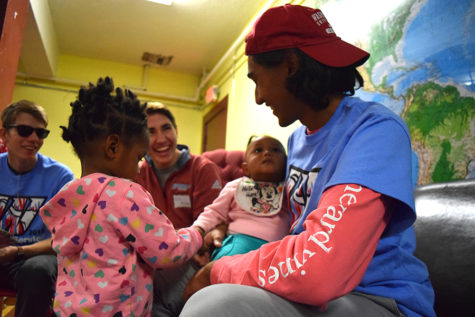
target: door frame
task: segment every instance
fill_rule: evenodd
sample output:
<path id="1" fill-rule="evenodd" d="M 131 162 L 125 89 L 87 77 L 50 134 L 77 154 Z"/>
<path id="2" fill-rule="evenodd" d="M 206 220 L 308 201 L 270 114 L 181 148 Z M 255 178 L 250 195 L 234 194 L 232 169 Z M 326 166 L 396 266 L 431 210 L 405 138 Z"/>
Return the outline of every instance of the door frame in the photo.
<path id="1" fill-rule="evenodd" d="M 202 152 L 204 152 L 210 150 L 206 148 L 207 144 L 208 135 L 207 126 L 209 122 L 210 122 L 217 116 L 224 111 L 226 115 L 225 126 L 225 128 L 223 132 L 226 136 L 227 119 L 228 97 L 228 95 L 227 95 L 217 104 L 204 116 L 203 121 L 202 148 Z M 223 143 L 222 148 L 226 147 Z"/>

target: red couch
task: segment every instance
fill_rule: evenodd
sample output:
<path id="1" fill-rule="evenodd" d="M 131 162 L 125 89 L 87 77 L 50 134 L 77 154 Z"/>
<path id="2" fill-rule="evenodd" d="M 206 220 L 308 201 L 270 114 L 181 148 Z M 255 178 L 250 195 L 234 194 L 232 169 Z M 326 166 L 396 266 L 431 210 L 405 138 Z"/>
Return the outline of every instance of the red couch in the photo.
<path id="1" fill-rule="evenodd" d="M 213 150 L 202 153 L 202 157 L 203 156 L 212 161 L 220 168 L 221 177 L 223 181 L 223 185 L 230 181 L 238 178 L 243 176 L 243 172 L 241 168 L 241 165 L 244 160 L 244 151 L 227 151 L 223 149 Z"/>

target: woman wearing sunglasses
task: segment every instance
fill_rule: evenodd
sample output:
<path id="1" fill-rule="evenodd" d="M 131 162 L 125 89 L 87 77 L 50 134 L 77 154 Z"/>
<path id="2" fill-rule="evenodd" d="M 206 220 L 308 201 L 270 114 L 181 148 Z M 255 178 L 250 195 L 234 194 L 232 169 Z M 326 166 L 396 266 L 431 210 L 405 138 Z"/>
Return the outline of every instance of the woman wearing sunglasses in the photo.
<path id="1" fill-rule="evenodd" d="M 17 290 L 17 298 L 15 310 L 15 316 L 46 316 L 52 301 L 57 271 L 56 258 L 52 249 L 50 234 L 38 213 L 40 207 L 56 194 L 63 185 L 73 179 L 73 174 L 68 167 L 38 152 L 49 133 L 47 129 L 47 117 L 43 108 L 29 101 L 23 100 L 6 107 L 1 116 L 2 124 L 0 131 L 0 137 L 5 144 L 8 151 L 0 154 L 0 216 L 1 234 L 12 238 L 1 240 L 10 242 L 0 245 L 0 288 L 11 288 Z"/>

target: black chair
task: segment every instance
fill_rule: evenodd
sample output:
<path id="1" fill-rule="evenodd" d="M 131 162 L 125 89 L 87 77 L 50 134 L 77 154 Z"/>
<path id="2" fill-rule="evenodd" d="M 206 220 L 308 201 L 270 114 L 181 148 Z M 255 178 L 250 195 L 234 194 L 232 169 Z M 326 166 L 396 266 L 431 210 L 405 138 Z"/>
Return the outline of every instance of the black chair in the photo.
<path id="1" fill-rule="evenodd" d="M 452 317 L 469 316 L 475 316 L 475 179 L 457 181 L 425 185 L 415 189 L 416 210 L 418 217 L 415 224 L 415 228 L 417 240 L 416 256 L 426 263 L 435 292 L 435 310 L 438 317 L 448 316 Z"/>

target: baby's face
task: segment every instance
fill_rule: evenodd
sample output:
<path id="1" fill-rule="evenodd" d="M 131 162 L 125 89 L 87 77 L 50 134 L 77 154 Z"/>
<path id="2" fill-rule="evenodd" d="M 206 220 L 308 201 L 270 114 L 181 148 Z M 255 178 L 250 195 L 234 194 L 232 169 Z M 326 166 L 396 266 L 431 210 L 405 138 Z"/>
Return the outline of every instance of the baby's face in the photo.
<path id="1" fill-rule="evenodd" d="M 252 141 L 248 147 L 246 153 L 246 163 L 245 173 L 251 178 L 256 181 L 279 182 L 283 180 L 285 176 L 286 160 L 286 156 L 285 151 L 281 143 L 275 139 L 267 136 L 263 136 Z"/>

